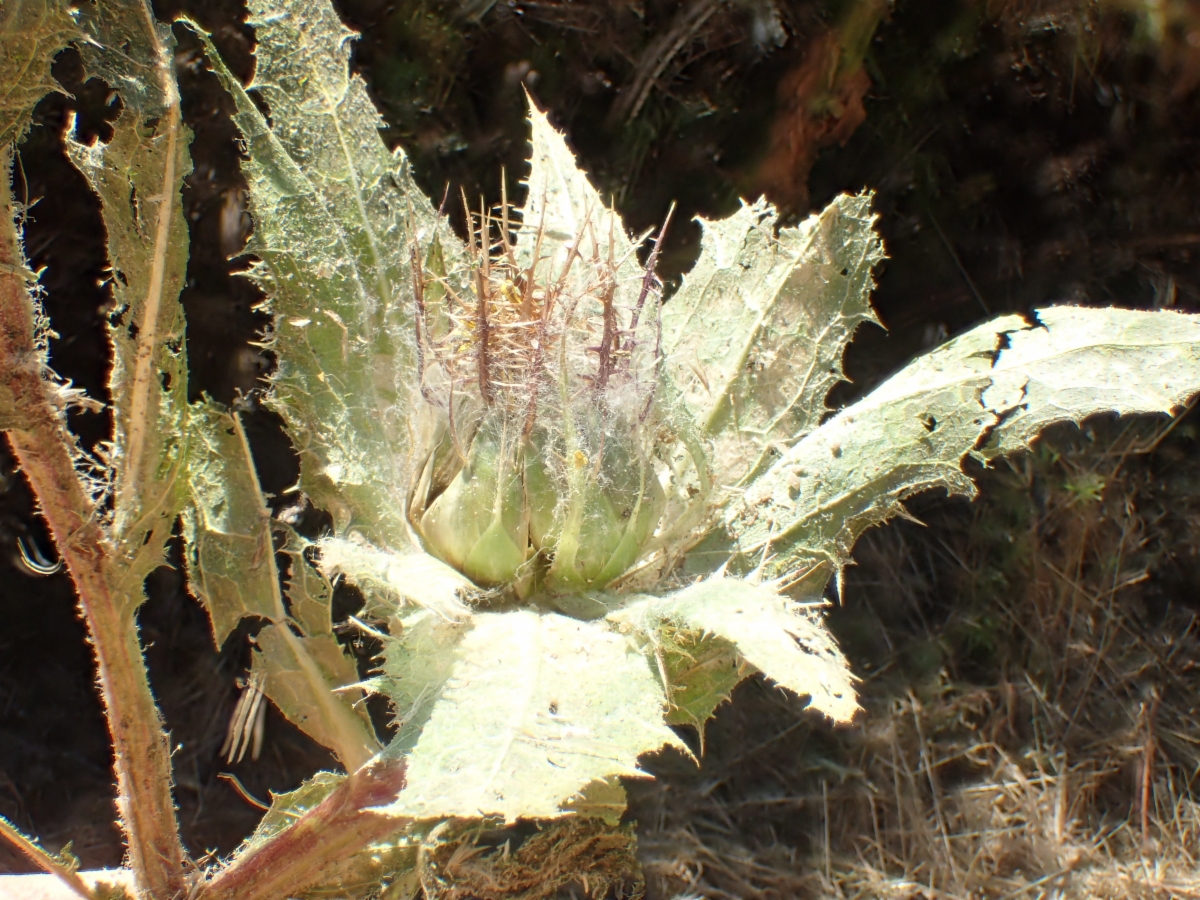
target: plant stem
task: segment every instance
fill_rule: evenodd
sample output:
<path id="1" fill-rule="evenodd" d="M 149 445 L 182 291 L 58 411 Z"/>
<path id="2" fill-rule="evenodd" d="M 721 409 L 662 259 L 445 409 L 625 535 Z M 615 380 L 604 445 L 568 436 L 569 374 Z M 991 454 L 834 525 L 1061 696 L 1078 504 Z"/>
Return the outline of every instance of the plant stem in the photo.
<path id="1" fill-rule="evenodd" d="M 46 377 L 44 351 L 36 345 L 34 306 L 25 280 L 27 272 L 16 234 L 10 180 L 11 150 L 0 148 L 0 400 L 11 398 L 17 416 L 9 437 L 14 454 L 31 487 L 64 564 L 74 582 L 97 662 L 97 677 L 113 743 L 118 789 L 118 808 L 138 886 L 157 900 L 170 900 L 184 893 L 183 852 L 171 792 L 170 754 L 158 710 L 152 695 L 136 629 L 136 602 L 111 590 L 112 556 L 95 505 L 76 469 L 77 449 L 66 424 L 57 386 Z"/>
<path id="2" fill-rule="evenodd" d="M 405 783 L 405 761 L 392 759 L 377 761 L 348 776 L 322 802 L 305 813 L 290 826 L 257 846 L 252 846 L 196 891 L 193 900 L 267 900 L 294 895 L 316 882 L 334 865 L 373 843 L 405 829 L 412 821 L 367 811 L 369 807 L 382 805 L 392 801 Z"/>

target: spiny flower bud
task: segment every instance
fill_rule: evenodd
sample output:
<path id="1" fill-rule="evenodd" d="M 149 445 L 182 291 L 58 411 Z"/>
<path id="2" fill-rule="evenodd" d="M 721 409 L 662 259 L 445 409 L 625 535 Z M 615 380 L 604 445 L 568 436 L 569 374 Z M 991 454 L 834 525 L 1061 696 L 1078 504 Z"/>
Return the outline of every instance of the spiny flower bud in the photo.
<path id="1" fill-rule="evenodd" d="M 676 468 L 666 460 L 681 453 L 669 428 L 661 428 L 658 299 L 653 271 L 657 245 L 645 270 L 639 266 L 626 239 L 620 260 L 614 233 L 601 241 L 590 228 L 590 247 L 580 240 L 548 262 L 540 257 L 540 232 L 522 249 L 508 244 L 506 221 L 494 254 L 483 251 L 492 221 L 485 213 L 479 215 L 472 271 L 456 291 L 437 260 L 429 256 L 430 274 L 414 256 L 421 397 L 434 408 L 445 436 L 432 454 L 414 498 L 412 519 L 428 550 L 481 585 L 512 588 L 522 598 L 542 589 L 556 593 L 603 587 L 621 576 L 640 558 L 660 527 Z"/>

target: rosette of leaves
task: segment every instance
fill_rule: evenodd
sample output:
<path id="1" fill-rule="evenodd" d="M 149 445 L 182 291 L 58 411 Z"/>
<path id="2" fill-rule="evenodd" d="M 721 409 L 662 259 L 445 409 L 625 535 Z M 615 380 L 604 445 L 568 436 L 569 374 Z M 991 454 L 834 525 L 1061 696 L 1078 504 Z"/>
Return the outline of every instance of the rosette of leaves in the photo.
<path id="1" fill-rule="evenodd" d="M 348 33 L 325 3 L 252 4 L 259 41 L 255 89 L 270 108 L 270 124 L 214 53 L 213 64 L 237 103 L 261 265 L 254 272 L 276 318 L 271 343 L 280 360 L 271 395 L 302 456 L 302 490 L 335 515 L 335 534 L 319 542 L 320 566 L 359 585 L 371 611 L 391 624 L 381 672 L 370 684 L 393 701 L 398 732 L 384 753 L 407 758 L 408 782 L 388 811 L 417 819 L 552 817 L 579 810 L 620 814 L 615 776 L 638 775 L 637 756 L 680 741 L 669 724 L 702 725 L 741 679 L 758 670 L 836 721 L 849 721 L 856 709 L 853 675 L 820 620 L 820 597 L 863 529 L 900 511 L 902 498 L 930 487 L 972 493 L 960 462 L 970 452 L 984 459 L 1025 446 L 1045 424 L 1101 411 L 1171 411 L 1197 389 L 1200 325 L 1182 314 L 1060 308 L 989 322 L 912 364 L 858 404 L 826 421 L 825 396 L 841 377 L 840 356 L 858 324 L 871 320 L 872 267 L 884 256 L 867 196 L 845 196 L 797 227 L 780 227 L 769 204 L 752 203 L 725 221 L 703 222 L 702 257 L 665 304 L 654 272 L 655 244 L 630 234 L 578 167 L 563 138 L 535 108 L 530 113 L 532 151 L 522 206 L 493 209 L 467 200 L 470 236 L 458 238 L 412 182 L 405 156 L 382 145 L 379 118 L 347 64 Z"/>
<path id="2" fill-rule="evenodd" d="M 574 809 L 618 817 L 623 805 L 615 777 L 638 774 L 638 755 L 680 742 L 669 723 L 702 724 L 739 680 L 759 668 L 836 719 L 847 720 L 856 708 L 851 676 L 813 608 L 779 593 L 777 580 L 724 577 L 718 561 L 698 583 L 677 574 L 679 561 L 721 521 L 722 511 L 776 445 L 790 442 L 819 417 L 845 338 L 866 317 L 871 268 L 883 255 L 865 197 L 843 198 L 820 218 L 776 234 L 773 211 L 761 203 L 709 228 L 705 260 L 665 308 L 653 269 L 654 249 L 633 238 L 579 170 L 563 139 L 535 109 L 531 114 L 533 155 L 521 208 L 471 206 L 469 239 L 457 238 L 413 185 L 403 155 L 385 150 L 361 84 L 346 71 L 346 32 L 326 7 L 262 9 L 255 89 L 271 109 L 271 124 L 213 54 L 214 65 L 238 104 L 237 121 L 246 141 L 259 280 L 277 320 L 271 343 L 280 360 L 271 395 L 301 453 L 303 490 L 335 515 L 336 534 L 318 542 L 321 570 L 354 581 L 390 628 L 382 672 L 371 684 L 393 700 L 399 733 L 385 753 L 405 756 L 409 782 L 390 810 L 416 819 L 554 817 Z M 703 398 L 682 376 L 695 370 L 705 382 Z M 807 354 L 808 376 L 787 374 Z M 201 544 L 195 571 L 208 570 Z"/>

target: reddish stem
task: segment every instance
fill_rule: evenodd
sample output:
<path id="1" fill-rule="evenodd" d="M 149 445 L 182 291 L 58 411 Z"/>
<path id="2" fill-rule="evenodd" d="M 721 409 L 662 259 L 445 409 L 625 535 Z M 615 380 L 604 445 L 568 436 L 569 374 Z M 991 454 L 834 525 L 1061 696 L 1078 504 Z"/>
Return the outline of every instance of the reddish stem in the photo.
<path id="1" fill-rule="evenodd" d="M 272 900 L 293 895 L 318 882 L 331 867 L 373 843 L 405 829 L 410 820 L 367 811 L 371 807 L 384 805 L 392 801 L 405 784 L 405 763 L 401 760 L 386 760 L 368 765 L 346 778 L 322 802 L 305 813 L 291 825 L 271 838 L 236 857 L 231 864 L 197 889 L 192 900 Z"/>
<path id="2" fill-rule="evenodd" d="M 170 755 L 161 719 L 150 689 L 135 622 L 136 600 L 110 586 L 115 577 L 109 546 L 93 499 L 86 491 L 77 472 L 73 439 L 55 395 L 58 387 L 45 376 L 43 354 L 35 344 L 34 307 L 22 274 L 26 270 L 12 225 L 13 211 L 9 182 L 9 159 L 6 152 L 0 159 L 0 317 L 0 394 L 10 396 L 19 418 L 8 434 L 13 452 L 32 489 L 61 558 L 74 583 L 96 657 L 98 681 L 114 749 L 119 814 L 139 886 L 155 898 L 174 898 L 183 892 L 183 854 L 171 791 Z"/>

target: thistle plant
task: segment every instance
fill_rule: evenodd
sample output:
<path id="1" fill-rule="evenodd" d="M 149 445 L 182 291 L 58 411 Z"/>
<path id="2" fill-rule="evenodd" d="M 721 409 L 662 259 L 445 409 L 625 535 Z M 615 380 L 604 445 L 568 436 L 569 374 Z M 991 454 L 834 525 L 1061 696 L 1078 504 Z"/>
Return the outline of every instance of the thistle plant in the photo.
<path id="1" fill-rule="evenodd" d="M 170 38 L 143 6 L 102 1 L 78 11 L 21 4 L 4 13 L 4 56 L 12 85 L 0 123 L 6 165 L 59 48 L 73 40 L 126 103 L 112 143 L 70 151 L 102 200 L 116 277 L 112 392 L 116 434 L 97 458 L 84 456 L 64 426 L 63 408 L 83 401 L 49 373 L 35 278 L 19 253 L 18 216 L 5 178 L 0 416 L 76 585 L 96 650 L 117 753 L 122 815 L 138 890 L 152 897 L 276 897 L 319 888 L 363 896 L 417 866 L 418 846 L 451 820 L 619 818 L 626 807 L 620 778 L 642 776 L 638 757 L 671 745 L 689 753 L 672 726 L 703 727 L 739 682 L 757 672 L 837 723 L 857 713 L 854 675 L 823 623 L 824 598 L 863 530 L 902 512 L 904 498 L 932 487 L 972 495 L 962 463 L 1025 449 L 1045 426 L 1102 412 L 1173 412 L 1200 389 L 1200 320 L 1180 313 L 1056 307 L 987 322 L 913 362 L 854 405 L 834 414 L 824 404 L 856 326 L 871 320 L 872 270 L 884 256 L 867 195 L 843 196 L 798 226 L 782 226 L 769 203 L 749 203 L 724 221 L 704 221 L 701 257 L 670 298 L 654 272 L 665 229 L 635 237 L 580 170 L 564 139 L 531 101 L 531 161 L 520 205 L 466 199 L 466 239 L 416 187 L 403 152 L 387 150 L 363 83 L 348 70 L 350 37 L 326 0 L 252 1 L 259 50 L 254 84 L 242 85 L 198 26 L 212 67 L 235 102 L 254 221 L 252 272 L 274 321 L 264 340 L 278 359 L 267 394 L 301 457 L 300 491 L 333 518 L 332 532 L 311 543 L 269 518 L 240 420 L 214 403 L 186 403 L 179 287 L 186 257 L 178 197 L 188 143 L 167 61 Z M 182 517 L 191 590 L 208 612 L 218 647 L 244 616 L 260 619 L 251 683 L 344 766 L 276 800 L 250 843 L 223 868 L 187 872 L 169 795 L 169 760 L 137 644 L 132 610 L 177 518 Z M 332 581 L 356 584 L 385 644 L 376 674 L 361 683 L 332 633 Z M 369 692 L 389 698 L 396 730 L 384 745 L 358 702 Z"/>

